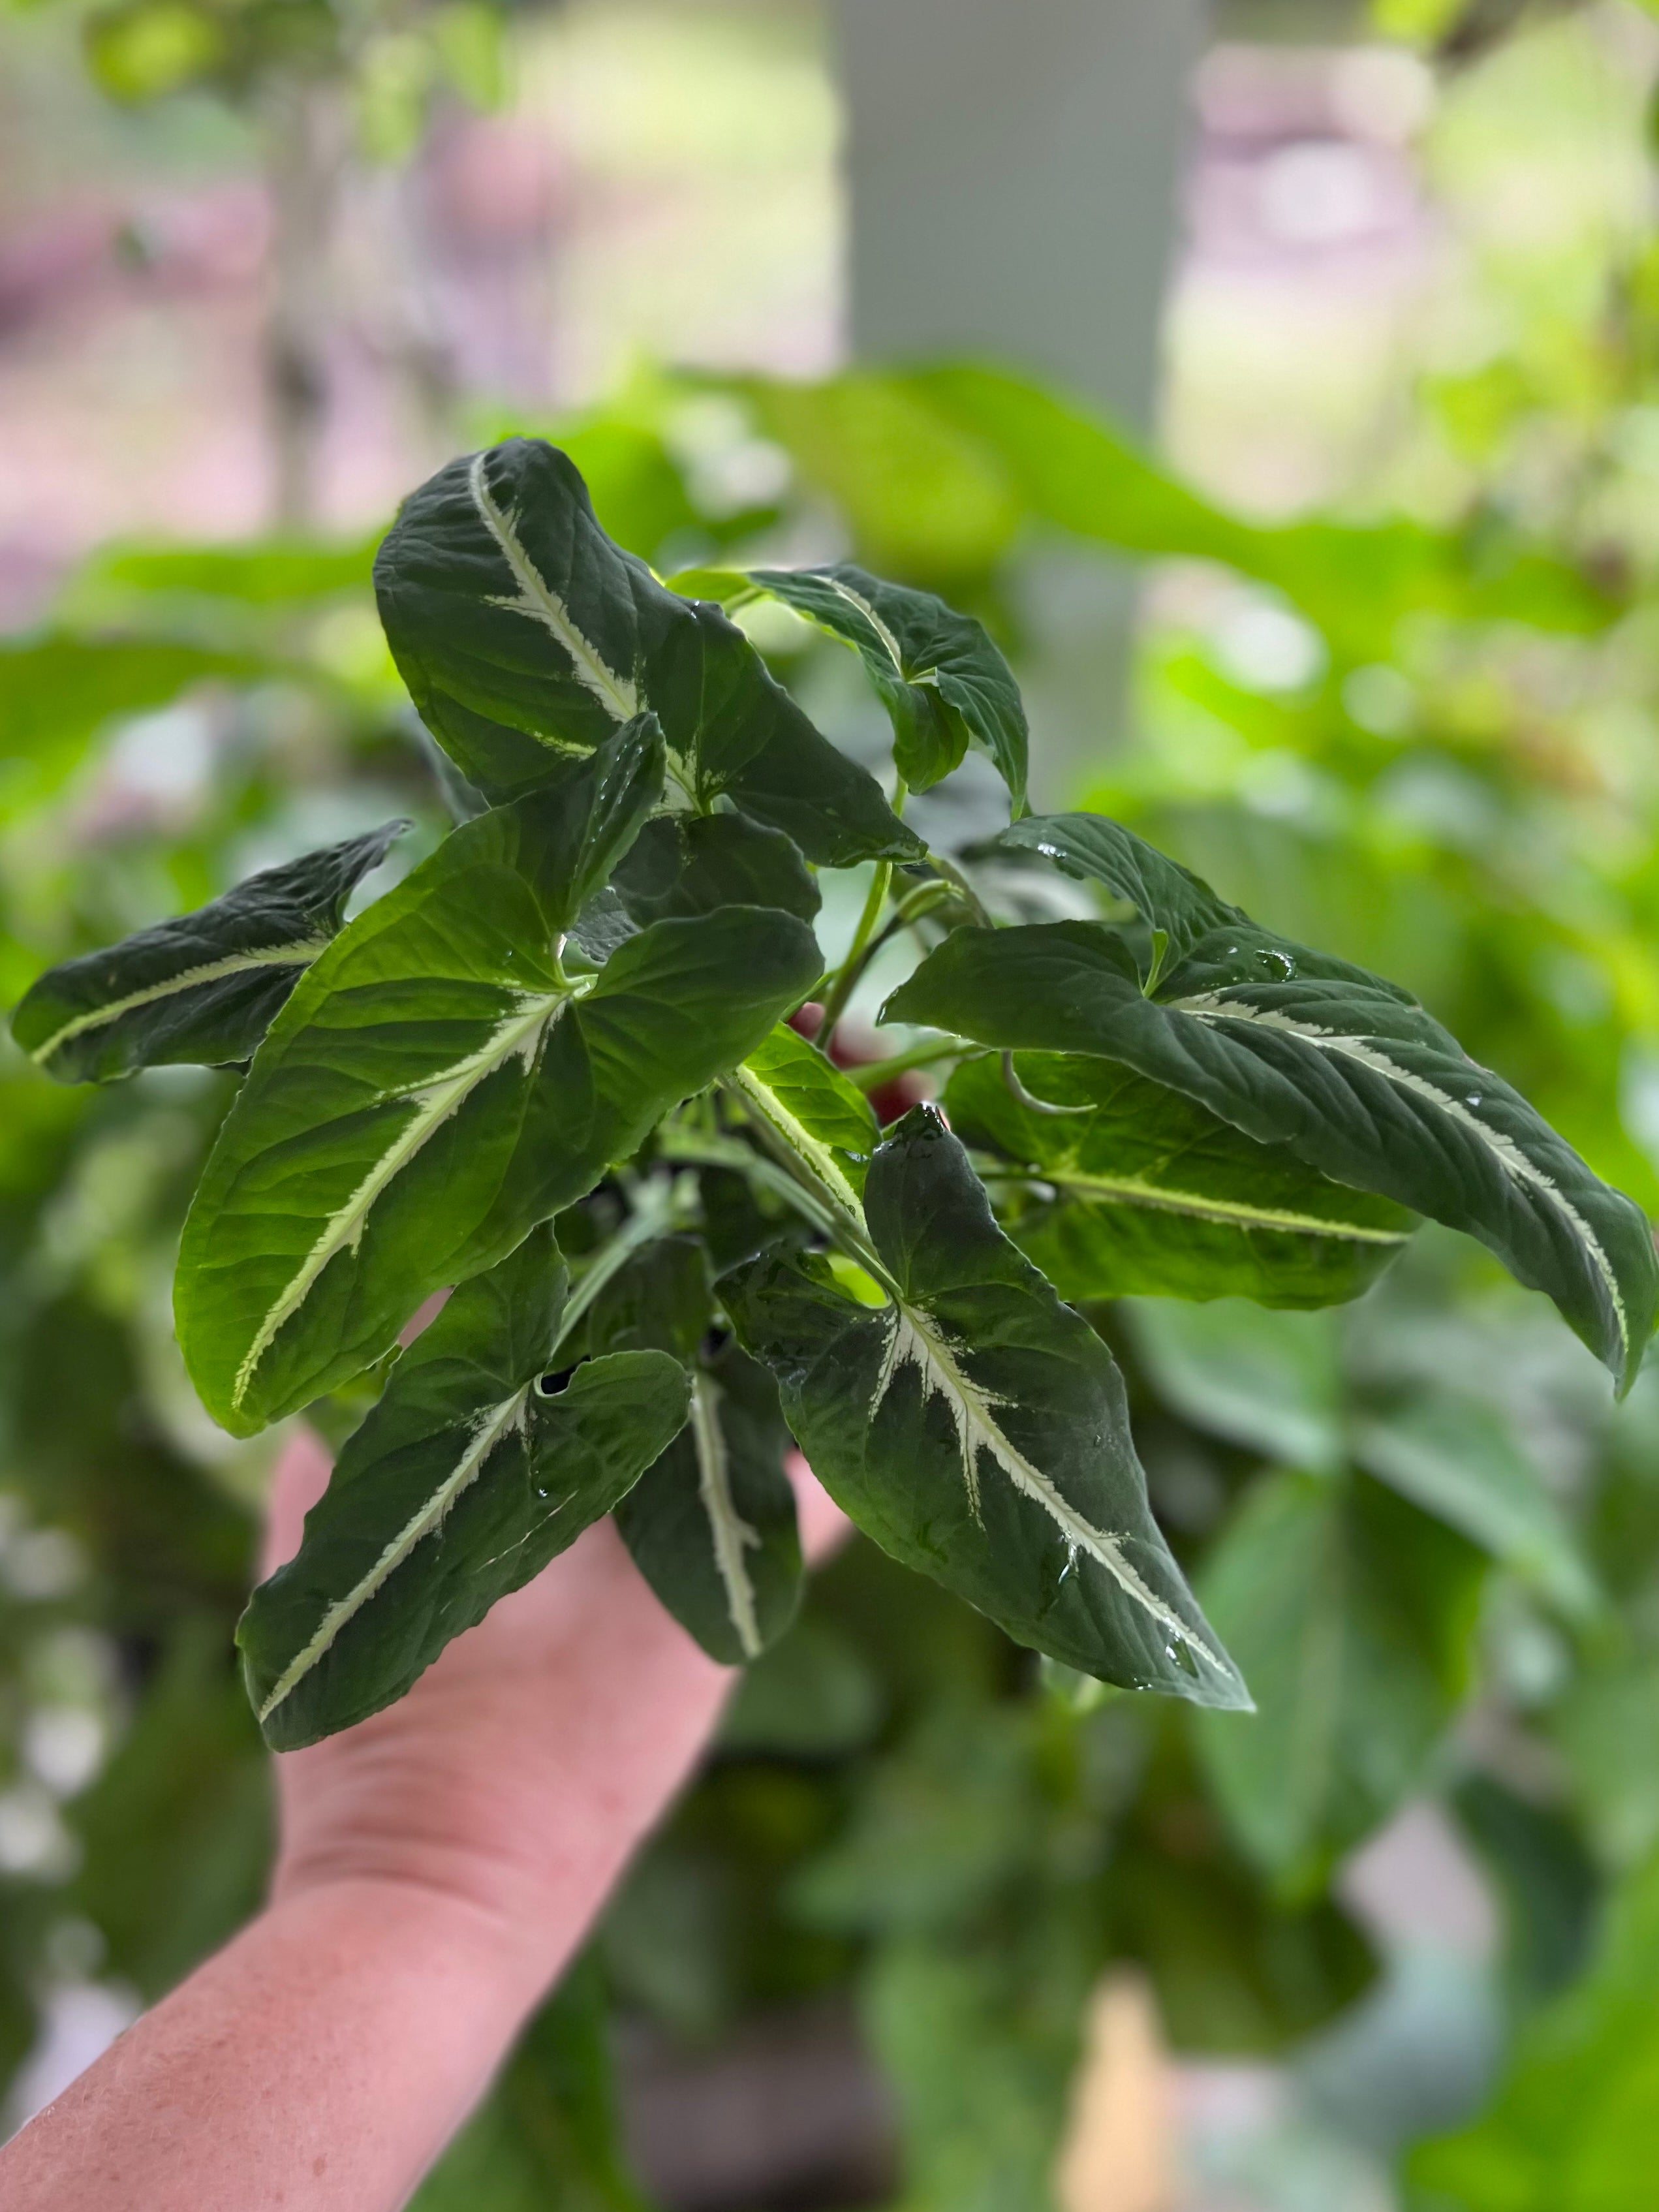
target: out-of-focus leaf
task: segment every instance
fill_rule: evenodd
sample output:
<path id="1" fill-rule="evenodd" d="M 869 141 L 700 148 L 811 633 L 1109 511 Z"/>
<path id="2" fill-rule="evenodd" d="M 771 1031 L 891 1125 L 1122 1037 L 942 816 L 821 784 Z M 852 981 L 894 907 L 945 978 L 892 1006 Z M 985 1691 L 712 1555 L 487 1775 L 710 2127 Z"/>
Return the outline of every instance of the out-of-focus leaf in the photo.
<path id="1" fill-rule="evenodd" d="M 1480 1400 L 1449 1390 L 1419 1387 L 1393 1407 L 1358 1419 L 1351 1435 L 1352 1455 L 1367 1471 L 1461 1532 L 1532 1583 L 1567 1612 L 1582 1616 L 1597 1605 L 1596 1586 L 1575 1537 L 1538 1468 L 1502 1417 Z"/>
<path id="2" fill-rule="evenodd" d="M 1480 1553 L 1448 1529 L 1362 1476 L 1345 1483 L 1289 1472 L 1262 1479 L 1206 1565 L 1204 1602 L 1251 1680 L 1257 1708 L 1255 1717 L 1200 1717 L 1199 1749 L 1218 1800 L 1244 1850 L 1290 1895 L 1311 1895 L 1337 1856 L 1382 1823 L 1417 1785 L 1466 1685 L 1482 1572 Z"/>
<path id="3" fill-rule="evenodd" d="M 113 947 L 63 963 L 37 981 L 11 1018 L 13 1036 L 38 1066 L 62 1082 L 115 1080 L 146 1066 L 169 1064 L 233 1065 L 249 1059 L 301 975 L 339 932 L 349 896 L 409 823 L 401 821 L 252 876 L 204 908 L 139 932 Z"/>
<path id="4" fill-rule="evenodd" d="M 82 1862 L 70 1886 L 70 1902 L 95 1923 L 107 1947 L 107 1971 L 154 2003 L 244 1925 L 260 1903 L 274 1839 L 270 1768 L 217 1620 L 200 1613 L 182 1622 L 144 1690 L 134 1721 L 93 1785 L 70 1808 L 69 1820 L 82 1848 Z"/>
<path id="5" fill-rule="evenodd" d="M 1659 1847 L 1659 1653 L 1639 1648 L 1588 1656 L 1551 1717 L 1551 1729 L 1571 1777 L 1575 1802 L 1599 1855 L 1615 1869 L 1626 1870 Z"/>
<path id="6" fill-rule="evenodd" d="M 408 2212 L 649 2212 L 623 2159 L 609 2040 L 608 2008 L 603 1975 L 595 1955 L 589 1952 L 568 1970 L 559 1987 L 531 2022 L 485 2102 L 445 2154 L 412 2199 Z"/>
<path id="7" fill-rule="evenodd" d="M 1652 2197 L 1653 2114 L 1659 2106 L 1659 2019 L 1652 1998 L 1659 1968 L 1659 1862 L 1650 1861 L 1613 1896 L 1592 1972 L 1525 2029 L 1507 2074 L 1486 2115 L 1463 2132 L 1418 2148 L 1407 2162 L 1414 2203 L 1426 2212 L 1644 2212 Z"/>
<path id="8" fill-rule="evenodd" d="M 1595 1931 L 1602 1883 L 1577 1826 L 1562 1811 L 1533 1803 L 1486 1774 L 1467 1775 L 1451 1794 L 1451 1802 L 1464 1832 L 1478 1850 L 1503 1902 L 1506 1930 L 1506 1978 L 1516 2001 L 1528 2008 L 1561 1991 L 1582 1972 Z"/>
<path id="9" fill-rule="evenodd" d="M 1005 1226 L 1070 1303 L 1139 1294 L 1206 1300 L 1243 1295 L 1272 1306 L 1313 1307 L 1356 1297 L 1398 1254 L 1416 1224 L 1403 1209 L 1316 1174 L 1284 1147 L 1261 1145 L 1181 1094 L 1106 1061 L 1023 1054 L 1015 1072 L 1028 1096 L 1072 1109 L 1059 1115 L 1039 1114 L 1014 1096 L 993 1060 L 968 1061 L 953 1074 L 944 1097 L 947 1118 L 967 1145 L 1000 1155 L 982 1168 L 1006 1208 Z"/>
<path id="10" fill-rule="evenodd" d="M 1207 1305 L 1167 1303 L 1137 1304 L 1129 1310 L 1134 1341 L 1160 1399 L 1194 1424 L 1264 1457 L 1314 1471 L 1329 1471 L 1340 1462 L 1343 1449 L 1343 1401 L 1336 1333 L 1323 1316 L 1270 1314 L 1244 1301 L 1227 1300 Z"/>
<path id="11" fill-rule="evenodd" d="M 191 684 L 214 678 L 234 681 L 270 672 L 270 663 L 254 656 L 159 638 L 84 635 L 57 632 L 33 639 L 0 642 L 0 756 L 11 762 L 51 747 L 69 748 L 83 744 L 109 722 L 167 704 Z"/>

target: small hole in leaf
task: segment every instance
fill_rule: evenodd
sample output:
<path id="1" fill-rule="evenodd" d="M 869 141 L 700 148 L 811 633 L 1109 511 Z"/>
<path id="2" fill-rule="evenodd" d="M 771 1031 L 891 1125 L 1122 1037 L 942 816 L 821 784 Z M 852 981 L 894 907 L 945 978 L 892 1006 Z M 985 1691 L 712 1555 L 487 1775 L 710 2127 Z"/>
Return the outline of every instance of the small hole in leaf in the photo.
<path id="1" fill-rule="evenodd" d="M 544 1398 L 552 1398 L 562 1394 L 578 1369 L 574 1366 L 542 1375 L 537 1384 L 538 1395 Z"/>

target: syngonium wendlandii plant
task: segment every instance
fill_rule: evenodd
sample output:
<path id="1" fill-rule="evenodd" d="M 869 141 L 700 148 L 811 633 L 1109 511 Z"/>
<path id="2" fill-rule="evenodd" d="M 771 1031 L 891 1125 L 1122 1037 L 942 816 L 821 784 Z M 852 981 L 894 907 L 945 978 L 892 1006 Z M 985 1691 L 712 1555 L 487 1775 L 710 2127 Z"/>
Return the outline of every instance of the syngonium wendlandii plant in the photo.
<path id="1" fill-rule="evenodd" d="M 603 534 L 574 467 L 550 445 L 516 439 L 446 468 L 407 501 L 376 565 L 387 638 L 467 817 L 407 878 L 342 926 L 348 899 L 401 824 L 255 877 L 209 907 L 42 977 L 13 1018 L 18 1042 L 61 1080 L 107 1080 L 162 1061 L 247 1066 L 185 1224 L 175 1305 L 184 1358 L 210 1413 L 244 1437 L 332 1393 L 364 1406 L 295 1559 L 256 1592 L 239 1632 L 249 1690 L 270 1742 L 289 1748 L 350 1724 L 402 1695 L 446 1644 L 608 1512 L 667 1607 L 720 1660 L 752 1658 L 789 1622 L 801 1571 L 785 1455 L 792 1436 L 851 1517 L 897 1559 L 939 1578 L 1028 1644 L 1099 1679 L 1228 1708 L 1249 1699 L 1153 1522 L 1112 1354 L 1075 1307 L 1129 1291 L 1313 1306 L 1357 1296 L 1427 1216 L 1474 1236 L 1559 1310 L 1627 1387 L 1652 1331 L 1659 1278 L 1647 1221 L 1400 988 L 1258 927 L 1188 872 L 1108 818 L 1025 811 L 1026 721 L 1011 672 L 981 628 L 931 597 L 844 567 L 659 579 Z M 820 734 L 723 608 L 765 594 L 854 648 L 891 716 L 896 799 Z M 923 956 L 883 1012 L 919 1041 L 849 1076 L 790 1023 L 820 999 L 825 1039 L 876 950 L 909 935 Z M 951 775 L 975 746 L 1007 785 L 1011 825 L 963 853 L 933 852 L 902 818 L 904 798 Z M 818 871 L 874 865 L 851 951 L 828 975 L 814 934 Z M 878 1128 L 868 1091 L 924 1059 L 945 1078 L 942 1102 Z M 453 1286 L 437 1320 L 398 1352 L 415 1310 Z M 1057 872 L 1079 918 L 1050 920 Z"/>

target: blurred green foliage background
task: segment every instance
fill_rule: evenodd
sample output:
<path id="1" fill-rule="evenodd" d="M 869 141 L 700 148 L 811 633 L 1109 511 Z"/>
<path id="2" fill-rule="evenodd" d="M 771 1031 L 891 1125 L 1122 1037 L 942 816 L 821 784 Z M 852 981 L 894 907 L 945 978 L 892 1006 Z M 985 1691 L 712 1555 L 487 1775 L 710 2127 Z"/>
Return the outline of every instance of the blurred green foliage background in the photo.
<path id="1" fill-rule="evenodd" d="M 661 2202 L 694 2208 L 880 2203 L 914 2212 L 1042 2212 L 1092 1988 L 1115 1962 L 1142 1971 L 1188 2075 L 1185 2204 L 1632 2212 L 1649 2203 L 1659 2057 L 1659 1390 L 1649 1377 L 1616 1413 L 1589 1356 L 1470 1248 L 1430 1231 L 1364 1300 L 1330 1314 L 1133 1300 L 1094 1316 L 1128 1373 L 1156 1506 L 1260 1702 L 1254 1722 L 1089 1693 L 860 1543 L 820 1578 L 800 1625 L 740 1689 L 714 1755 L 420 2206 L 635 2209 L 651 2201 L 617 2143 L 618 2094 Z M 1018 661 L 1041 661 L 1032 580 L 1053 557 L 1139 563 L 1146 586 L 1127 711 L 1103 706 L 1085 802 L 1160 841 L 1269 925 L 1396 977 L 1551 1118 L 1601 1172 L 1659 1210 L 1659 241 L 1649 105 L 1659 44 L 1635 8 L 1458 9 L 1388 3 L 1383 29 L 1449 47 L 1404 134 L 1432 246 L 1388 328 L 1374 301 L 1298 307 L 1275 331 L 1224 284 L 1176 302 L 1165 463 L 1079 407 L 994 368 L 867 368 L 807 380 L 639 366 L 580 409 L 446 389 L 434 438 L 544 430 L 570 447 L 612 535 L 663 568 L 833 547 L 985 616 Z M 255 1906 L 270 1844 L 264 1761 L 230 1662 L 270 1445 L 232 1446 L 193 1406 L 169 1333 L 173 1243 L 227 1079 L 168 1070 L 95 1094 L 52 1088 L 0 1047 L 0 2067 L 21 2115 L 44 2049 L 160 1995 Z M 443 801 L 376 629 L 366 580 L 374 534 L 289 530 L 233 543 L 131 538 L 94 551 L 0 649 L 0 994 L 9 1003 L 43 966 L 210 896 L 254 866 L 407 811 L 406 866 L 440 831 Z M 495 19 L 455 7 L 363 27 L 348 10 L 131 3 L 85 19 L 94 71 L 126 99 L 197 73 L 246 103 L 267 33 L 312 33 L 279 68 L 350 72 L 372 151 L 405 151 L 448 94 L 496 98 Z M 890 2102 L 851 2109 L 842 2158 L 726 2196 L 651 2140 L 649 2082 L 806 2024 L 834 2106 L 842 2045 L 874 2054 Z M 759 640 L 835 736 L 855 750 L 878 741 L 837 658 L 784 618 Z M 1474 1936 L 1389 1909 L 1375 1870 L 1445 1863 L 1476 1894 Z M 1227 2077 L 1251 2088 L 1245 2121 L 1217 2120 L 1199 2092 Z"/>

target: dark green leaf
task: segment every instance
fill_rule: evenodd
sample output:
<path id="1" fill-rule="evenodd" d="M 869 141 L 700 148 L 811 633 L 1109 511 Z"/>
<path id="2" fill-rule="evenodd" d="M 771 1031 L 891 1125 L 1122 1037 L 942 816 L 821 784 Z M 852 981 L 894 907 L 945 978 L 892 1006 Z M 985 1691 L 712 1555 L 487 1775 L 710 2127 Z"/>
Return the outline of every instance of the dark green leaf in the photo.
<path id="1" fill-rule="evenodd" d="M 933 594 L 884 581 L 848 563 L 817 569 L 751 571 L 752 582 L 856 649 L 893 721 L 897 771 L 912 790 L 925 791 L 957 767 L 970 743 L 989 755 L 1007 786 L 1017 815 L 1024 806 L 1029 731 L 1018 688 L 1006 663 L 979 622 L 957 614 Z"/>
<path id="2" fill-rule="evenodd" d="M 1181 1093 L 1104 1060 L 1027 1054 L 1018 1059 L 1016 1076 L 1030 1096 L 1078 1110 L 1051 1115 L 1033 1111 L 1012 1094 L 995 1060 L 974 1060 L 957 1068 L 945 1093 L 945 1113 L 963 1141 L 1029 1173 L 1030 1180 L 985 1164 L 1010 1232 L 1070 1303 L 1139 1294 L 1206 1300 L 1240 1295 L 1274 1307 L 1318 1307 L 1356 1297 L 1397 1255 L 1416 1224 L 1401 1208 L 1317 1174 L 1285 1146 L 1261 1145 Z"/>
<path id="3" fill-rule="evenodd" d="M 829 864 L 920 854 L 921 844 L 891 814 L 872 779 L 834 749 L 771 677 L 751 645 L 715 606 L 684 601 L 605 536 L 570 459 L 544 441 L 515 439 L 450 465 L 407 500 L 374 564 L 380 611 L 392 653 L 422 717 L 471 782 L 498 800 L 541 787 L 641 711 L 656 712 L 676 758 L 676 781 L 705 812 L 722 793 L 757 820 L 789 833 L 810 860 Z"/>
<path id="4" fill-rule="evenodd" d="M 1020 1640 L 1101 1677 L 1231 1707 L 1247 1702 L 1243 1683 L 1201 1618 L 1146 1508 L 1144 1478 L 1130 1438 L 1121 1380 L 1102 1340 L 1068 1310 L 996 1226 L 964 1153 L 933 1113 L 916 1109 L 881 1145 L 866 1180 L 865 1202 L 872 1257 L 887 1277 L 890 1301 L 878 1310 L 846 1297 L 825 1263 L 766 1258 L 722 1284 L 722 1297 L 744 1342 L 778 1376 L 787 1421 L 830 1493 L 884 1548 L 967 1597 Z"/>
<path id="5" fill-rule="evenodd" d="M 1159 965 L 1182 959 L 1210 930 L 1248 924 L 1243 914 L 1220 899 L 1203 880 L 1110 818 L 1086 812 L 1025 817 L 999 836 L 987 850 L 1012 854 L 1036 852 L 1072 876 L 1099 882 L 1113 897 L 1133 908 L 1153 932 L 1163 933 L 1166 947 Z"/>
<path id="6" fill-rule="evenodd" d="M 741 904 L 775 908 L 811 923 L 819 912 L 821 899 L 817 884 L 789 837 L 732 813 L 702 817 L 666 816 L 648 823 L 616 872 L 615 887 L 628 914 L 641 926 L 662 919 L 710 912 L 723 905 Z"/>
<path id="7" fill-rule="evenodd" d="M 112 1080 L 161 1063 L 236 1064 L 250 1057 L 301 975 L 339 932 L 348 896 L 409 824 L 398 822 L 253 876 L 204 908 L 140 932 L 112 948 L 63 963 L 37 981 L 12 1016 L 13 1035 L 37 1065 L 60 1081 Z"/>
<path id="8" fill-rule="evenodd" d="M 1245 1850 L 1290 1893 L 1310 1893 L 1336 1856 L 1382 1822 L 1421 1781 L 1426 1763 L 1466 1685 L 1482 1568 L 1479 1554 L 1455 1535 L 1361 1476 L 1351 1483 L 1286 1472 L 1261 1480 L 1210 1559 L 1202 1583 L 1205 1605 L 1249 1674 L 1258 1707 L 1252 1719 L 1202 1716 L 1198 1724 L 1200 1751 L 1220 1803 Z"/>
<path id="9" fill-rule="evenodd" d="M 793 1491 L 782 1463 L 791 1440 L 779 1411 L 776 1389 L 769 1372 L 732 1344 L 696 1374 L 689 1424 L 617 1510 L 616 1519 L 636 1564 L 665 1607 L 715 1659 L 733 1666 L 756 1658 L 789 1626 L 800 1598 L 801 1562 Z"/>
<path id="10" fill-rule="evenodd" d="M 307 1517 L 301 1552 L 256 1593 L 237 1632 L 251 1700 L 272 1747 L 289 1750 L 350 1726 L 403 1695 L 451 1639 L 481 1620 L 497 1599 L 524 1584 L 621 1498 L 685 1420 L 690 1384 L 678 1362 L 659 1352 L 623 1352 L 582 1364 L 556 1396 L 538 1388 L 557 1345 L 564 1302 L 565 1274 L 550 1231 L 539 1229 L 498 1267 L 464 1285 L 394 1368 L 383 1397 L 343 1450 L 324 1498 Z"/>
<path id="11" fill-rule="evenodd" d="M 241 1434 L 299 1407 L 380 1356 L 422 1297 L 495 1264 L 533 1224 L 576 1200 L 615 1162 L 629 1157 L 670 1105 L 704 1087 L 761 1041 L 781 1009 L 799 999 L 819 969 L 811 933 L 793 917 L 752 907 L 659 923 L 623 943 L 598 972 L 568 974 L 554 957 L 559 937 L 635 835 L 659 787 L 661 740 L 639 724 L 610 742 L 557 791 L 530 796 L 459 829 L 426 864 L 349 929 L 306 978 L 262 1047 L 205 1170 L 185 1230 L 177 1298 L 179 1339 L 193 1377 L 215 1418 Z"/>
<path id="12" fill-rule="evenodd" d="M 1068 922 L 997 930 L 957 930 L 888 1002 L 884 1018 L 951 1030 L 994 1047 L 1097 1054 L 1180 1091 L 1261 1142 L 1282 1142 L 1309 1166 L 1478 1237 L 1528 1286 L 1545 1291 L 1625 1387 L 1633 1379 L 1652 1328 L 1659 1274 L 1648 1223 L 1632 1202 L 1601 1182 L 1516 1091 L 1475 1062 L 1408 995 L 1368 973 L 1243 925 L 1210 933 L 1147 994 L 1121 935 L 1100 924 Z"/>

